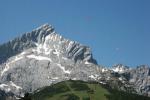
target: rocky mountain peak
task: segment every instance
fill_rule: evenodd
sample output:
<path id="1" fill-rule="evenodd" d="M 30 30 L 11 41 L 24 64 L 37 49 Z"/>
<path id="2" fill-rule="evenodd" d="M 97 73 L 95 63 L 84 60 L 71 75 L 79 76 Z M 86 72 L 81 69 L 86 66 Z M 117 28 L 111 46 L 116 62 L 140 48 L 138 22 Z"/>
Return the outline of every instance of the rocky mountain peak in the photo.
<path id="1" fill-rule="evenodd" d="M 36 46 L 35 43 L 40 43 L 44 42 L 45 37 L 50 34 L 54 31 L 54 29 L 51 25 L 45 24 L 41 26 L 31 32 L 28 32 L 19 37 L 16 38 L 10 41 L 9 41 L 6 43 L 0 45 L 0 63 L 3 63 L 4 62 L 10 57 L 20 53 L 24 50 L 28 49 L 32 47 L 35 47 Z"/>
<path id="2" fill-rule="evenodd" d="M 124 64 L 117 64 L 113 66 L 112 69 L 114 72 L 123 73 L 129 70 L 129 67 L 127 66 L 122 65 Z"/>
<path id="3" fill-rule="evenodd" d="M 38 53 L 47 54 L 45 55 L 50 54 L 51 51 L 53 50 L 60 54 L 61 54 L 76 61 L 80 60 L 84 60 L 86 62 L 90 62 L 96 64 L 97 64 L 96 60 L 93 59 L 92 54 L 90 48 L 79 43 L 75 41 L 72 41 L 68 39 L 63 38 L 61 35 L 55 32 L 53 27 L 52 26 L 48 24 L 45 24 L 37 28 L 30 32 L 28 32 L 19 37 L 15 38 L 15 39 L 4 44 L 0 45 L 0 63 L 4 62 L 10 57 L 20 53 L 30 48 L 36 47 Z"/>
<path id="4" fill-rule="evenodd" d="M 28 41 L 40 43 L 44 42 L 45 37 L 50 34 L 54 32 L 54 28 L 50 25 L 49 24 L 45 24 L 37 28 L 31 32 L 25 33 L 25 34 L 21 36 L 20 40 L 23 41 Z"/>

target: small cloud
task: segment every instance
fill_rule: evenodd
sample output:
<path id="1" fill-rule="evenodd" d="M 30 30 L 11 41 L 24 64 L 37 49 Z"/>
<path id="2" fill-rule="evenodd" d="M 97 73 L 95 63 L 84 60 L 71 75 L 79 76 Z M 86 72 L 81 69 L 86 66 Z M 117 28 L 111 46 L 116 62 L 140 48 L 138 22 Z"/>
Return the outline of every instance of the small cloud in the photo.
<path id="1" fill-rule="evenodd" d="M 120 48 L 116 47 L 115 49 L 116 51 L 120 51 Z"/>

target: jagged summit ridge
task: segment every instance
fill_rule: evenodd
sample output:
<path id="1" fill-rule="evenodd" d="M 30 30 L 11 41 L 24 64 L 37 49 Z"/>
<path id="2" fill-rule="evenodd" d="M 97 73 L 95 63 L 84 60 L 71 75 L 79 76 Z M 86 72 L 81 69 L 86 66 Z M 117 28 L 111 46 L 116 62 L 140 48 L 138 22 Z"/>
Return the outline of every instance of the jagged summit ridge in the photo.
<path id="1" fill-rule="evenodd" d="M 31 32 L 28 32 L 19 37 L 15 38 L 15 39 L 4 44 L 0 45 L 0 63 L 4 62 L 10 57 L 20 53 L 27 49 L 35 47 L 37 47 L 38 51 L 36 52 L 40 53 L 44 53 L 49 54 L 52 49 L 60 52 L 64 55 L 75 60 L 76 61 L 79 59 L 83 60 L 85 58 L 86 61 L 92 62 L 96 64 L 98 62 L 92 58 L 92 54 L 90 48 L 79 43 L 74 41 L 72 41 L 68 39 L 63 38 L 62 36 L 55 32 L 54 28 L 50 25 L 49 24 L 45 24 L 35 29 Z"/>
<path id="2" fill-rule="evenodd" d="M 43 42 L 46 36 L 54 32 L 54 28 L 50 25 L 49 24 L 45 24 L 37 28 L 31 32 L 29 32 L 23 35 L 23 37 L 22 35 L 20 39 L 23 41 L 27 41 L 28 40 L 34 42 L 40 43 Z"/>
<path id="3" fill-rule="evenodd" d="M 35 30 L 35 31 L 39 30 L 37 31 L 42 30 L 39 33 L 38 38 L 36 39 L 39 39 L 35 41 L 35 46 L 36 44 L 38 51 L 36 52 L 41 53 L 43 53 L 47 55 L 50 54 L 51 51 L 53 50 L 58 54 L 56 55 L 61 54 L 66 57 L 69 58 L 73 59 L 75 62 L 79 60 L 83 60 L 94 63 L 95 64 L 97 64 L 96 60 L 93 59 L 92 55 L 91 50 L 90 48 L 79 43 L 75 41 L 71 41 L 71 40 L 65 38 L 59 34 L 55 32 L 53 27 L 51 25 L 45 24 L 43 25 Z"/>

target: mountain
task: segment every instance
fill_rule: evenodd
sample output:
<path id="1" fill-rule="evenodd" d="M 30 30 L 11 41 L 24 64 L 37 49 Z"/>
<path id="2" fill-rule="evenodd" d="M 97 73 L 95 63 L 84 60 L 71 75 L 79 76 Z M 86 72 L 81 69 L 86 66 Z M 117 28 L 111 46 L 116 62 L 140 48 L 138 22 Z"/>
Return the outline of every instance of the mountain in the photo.
<path id="1" fill-rule="evenodd" d="M 110 84 L 114 88 L 125 91 L 135 93 L 142 95 L 150 96 L 150 69 L 148 66 L 144 65 L 132 69 L 128 67 L 121 64 L 116 65 L 109 69 L 109 68 L 98 65 L 95 59 L 93 58 L 91 50 L 89 47 L 79 43 L 65 38 L 56 32 L 52 26 L 47 24 L 45 24 L 30 32 L 28 32 L 19 37 L 16 38 L 6 43 L 0 45 L 0 90 L 3 92 L 0 92 L 0 97 L 8 97 L 16 99 L 17 98 L 23 97 L 25 93 L 31 93 L 38 89 L 43 87 L 52 85 L 65 80 L 75 80 L 90 81 L 94 81 L 98 82 L 102 84 Z"/>

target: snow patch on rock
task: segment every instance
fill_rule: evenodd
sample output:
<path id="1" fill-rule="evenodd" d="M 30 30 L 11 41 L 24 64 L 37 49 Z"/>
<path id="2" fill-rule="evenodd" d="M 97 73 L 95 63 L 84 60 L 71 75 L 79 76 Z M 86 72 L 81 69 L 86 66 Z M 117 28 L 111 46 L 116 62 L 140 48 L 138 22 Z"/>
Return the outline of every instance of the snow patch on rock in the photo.
<path id="1" fill-rule="evenodd" d="M 49 58 L 44 56 L 41 56 L 31 55 L 27 55 L 28 58 L 30 58 L 38 60 L 47 60 L 51 62 L 53 61 Z"/>
<path id="2" fill-rule="evenodd" d="M 56 64 L 63 70 L 64 73 L 70 74 L 72 72 L 68 70 L 65 70 L 65 67 L 60 64 Z"/>

